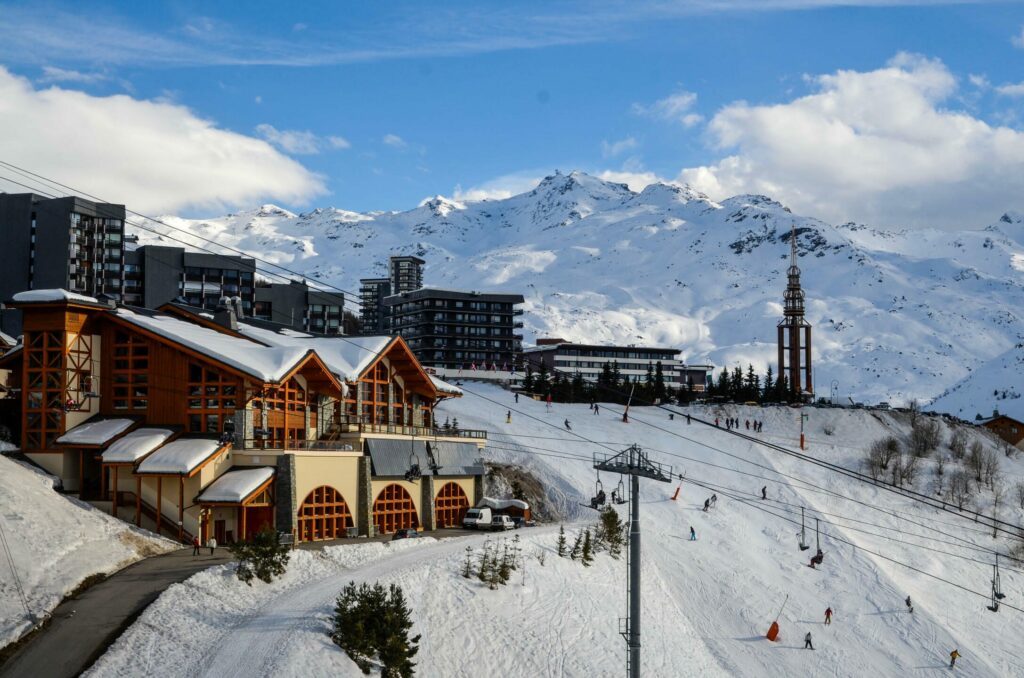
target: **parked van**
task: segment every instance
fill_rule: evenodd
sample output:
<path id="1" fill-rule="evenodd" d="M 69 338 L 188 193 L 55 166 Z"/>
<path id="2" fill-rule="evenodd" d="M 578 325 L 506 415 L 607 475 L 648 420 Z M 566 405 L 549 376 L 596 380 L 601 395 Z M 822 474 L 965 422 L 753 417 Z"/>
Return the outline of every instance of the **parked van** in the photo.
<path id="1" fill-rule="evenodd" d="M 492 513 L 490 507 L 484 507 L 480 508 L 470 508 L 466 513 L 463 519 L 463 527 L 467 529 L 489 528 L 492 520 Z"/>
<path id="2" fill-rule="evenodd" d="M 491 521 L 490 526 L 490 530 L 499 531 L 510 530 L 515 528 L 515 524 L 510 516 L 506 515 L 495 515 Z"/>

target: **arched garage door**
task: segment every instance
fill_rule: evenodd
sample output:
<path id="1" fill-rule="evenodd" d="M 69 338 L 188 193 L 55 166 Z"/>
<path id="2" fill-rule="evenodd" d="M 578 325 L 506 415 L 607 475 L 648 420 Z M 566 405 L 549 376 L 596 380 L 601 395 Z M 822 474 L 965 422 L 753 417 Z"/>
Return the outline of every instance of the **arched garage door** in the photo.
<path id="1" fill-rule="evenodd" d="M 419 519 L 412 498 L 402 486 L 393 483 L 388 485 L 378 494 L 373 507 L 373 517 L 378 533 L 392 533 L 399 529 L 419 528 Z"/>
<path id="2" fill-rule="evenodd" d="M 308 494 L 298 511 L 298 538 L 302 541 L 327 540 L 346 536 L 346 529 L 354 525 L 352 516 L 342 495 L 331 486 L 320 486 Z"/>
<path id="3" fill-rule="evenodd" d="M 455 482 L 449 482 L 442 486 L 435 499 L 435 505 L 436 523 L 438 528 L 461 526 L 463 518 L 470 506 L 467 496 L 459 484 Z"/>

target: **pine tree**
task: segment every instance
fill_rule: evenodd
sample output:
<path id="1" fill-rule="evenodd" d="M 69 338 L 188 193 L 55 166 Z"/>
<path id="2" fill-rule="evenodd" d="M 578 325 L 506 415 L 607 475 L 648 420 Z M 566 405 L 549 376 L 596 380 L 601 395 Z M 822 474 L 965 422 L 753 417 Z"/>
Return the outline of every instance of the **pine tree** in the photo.
<path id="1" fill-rule="evenodd" d="M 526 372 L 523 383 L 523 390 L 527 393 L 533 393 L 535 386 L 535 382 L 532 367 L 529 363 L 526 367 Z"/>
<path id="2" fill-rule="evenodd" d="M 457 417 L 453 417 L 451 425 L 451 429 L 453 432 L 457 432 L 459 430 L 459 426 L 458 422 Z"/>
<path id="3" fill-rule="evenodd" d="M 472 546 L 467 546 L 465 550 L 466 552 L 466 557 L 464 565 L 462 572 L 462 577 L 469 579 L 472 575 Z"/>
<path id="4" fill-rule="evenodd" d="M 662 362 L 661 361 L 657 361 L 655 369 L 654 386 L 653 393 L 655 400 L 660 402 L 665 400 L 668 394 L 668 391 L 666 385 Z"/>
<path id="5" fill-rule="evenodd" d="M 738 364 L 733 371 L 730 386 L 730 398 L 734 401 L 742 402 L 743 390 L 743 374 L 742 369 Z"/>
<path id="6" fill-rule="evenodd" d="M 593 560 L 593 547 L 590 528 L 587 528 L 584 533 L 584 539 L 581 554 L 581 558 L 583 565 L 589 567 Z"/>
<path id="7" fill-rule="evenodd" d="M 550 392 L 549 371 L 546 363 L 541 362 L 539 366 L 537 375 L 534 381 L 534 386 L 535 392 L 545 396 Z"/>
<path id="8" fill-rule="evenodd" d="M 567 556 L 567 545 L 564 528 L 564 525 L 560 525 L 559 534 L 557 544 L 557 555 L 563 558 Z"/>
<path id="9" fill-rule="evenodd" d="M 384 611 L 382 627 L 387 630 L 378 647 L 378 658 L 382 665 L 381 678 L 411 678 L 414 674 L 412 658 L 417 654 L 420 635 L 410 638 L 412 623 L 410 612 L 405 602 L 404 595 L 400 586 L 392 584 L 389 591 L 389 596 Z"/>
<path id="10" fill-rule="evenodd" d="M 485 542 L 478 572 L 478 578 L 484 582 L 488 582 L 491 576 L 490 549 L 490 541 L 485 541 Z"/>
<path id="11" fill-rule="evenodd" d="M 609 549 L 609 554 L 618 559 L 624 544 L 624 524 L 616 510 L 609 506 L 602 510 L 600 516 L 599 533 L 599 537 L 598 541 L 602 542 Z"/>
<path id="12" fill-rule="evenodd" d="M 572 560 L 576 560 L 580 558 L 582 551 L 583 536 L 582 533 L 578 533 L 570 552 L 570 557 Z"/>
<path id="13" fill-rule="evenodd" d="M 762 400 L 772 400 L 774 397 L 774 389 L 775 389 L 773 372 L 771 364 L 768 364 L 763 386 L 763 393 Z"/>
<path id="14" fill-rule="evenodd" d="M 511 575 L 512 570 L 511 561 L 511 557 L 508 545 L 504 543 L 502 554 L 497 567 L 499 581 L 503 585 L 507 583 Z"/>
<path id="15" fill-rule="evenodd" d="M 251 539 L 235 543 L 228 549 L 238 560 L 236 572 L 237 578 L 251 587 L 254 578 L 269 584 L 275 577 L 283 575 L 290 559 L 290 547 L 280 543 L 280 534 L 268 525 Z"/>

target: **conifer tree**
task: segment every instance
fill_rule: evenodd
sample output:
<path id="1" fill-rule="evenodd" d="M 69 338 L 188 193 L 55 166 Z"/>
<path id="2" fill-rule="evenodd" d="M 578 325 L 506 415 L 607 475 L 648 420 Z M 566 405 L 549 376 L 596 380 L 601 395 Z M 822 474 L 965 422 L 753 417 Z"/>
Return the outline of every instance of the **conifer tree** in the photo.
<path id="1" fill-rule="evenodd" d="M 593 560 L 593 547 L 590 528 L 587 528 L 584 533 L 584 539 L 581 554 L 581 558 L 583 565 L 589 567 Z"/>
<path id="2" fill-rule="evenodd" d="M 512 568 L 511 563 L 511 557 L 508 545 L 507 543 L 503 545 L 502 554 L 497 567 L 499 581 L 503 585 L 507 583 L 511 575 Z"/>
<path id="3" fill-rule="evenodd" d="M 570 552 L 570 557 L 572 560 L 576 560 L 580 558 L 582 551 L 583 536 L 582 533 L 578 533 Z"/>
<path id="4" fill-rule="evenodd" d="M 490 541 L 485 541 L 485 542 L 478 572 L 478 578 L 484 582 L 488 582 L 491 574 L 490 551 Z"/>
<path id="5" fill-rule="evenodd" d="M 664 401 L 668 395 L 668 391 L 666 386 L 663 366 L 661 361 L 656 361 L 654 381 L 653 392 L 654 398 L 658 401 Z"/>
<path id="6" fill-rule="evenodd" d="M 624 524 L 616 510 L 609 506 L 601 511 L 599 528 L 599 537 L 598 541 L 602 542 L 608 548 L 609 552 L 612 557 L 618 558 L 624 544 Z"/>
<path id="7" fill-rule="evenodd" d="M 526 367 L 526 372 L 523 383 L 523 390 L 527 393 L 533 393 L 535 386 L 535 382 L 532 367 L 529 363 Z"/>
<path id="8" fill-rule="evenodd" d="M 280 543 L 280 534 L 268 525 L 251 539 L 235 543 L 228 549 L 239 560 L 236 572 L 237 578 L 251 587 L 254 577 L 265 583 L 270 583 L 274 577 L 281 576 L 286 570 L 290 557 L 290 546 Z"/>
<path id="9" fill-rule="evenodd" d="M 565 557 L 568 555 L 567 550 L 567 545 L 564 528 L 564 525 L 560 525 L 559 535 L 557 542 L 557 555 L 560 557 Z"/>
<path id="10" fill-rule="evenodd" d="M 378 644 L 378 658 L 382 665 L 381 678 L 411 678 L 414 674 L 412 658 L 417 654 L 420 635 L 410 638 L 409 634 L 412 627 L 411 615 L 405 601 L 401 587 L 391 584 L 381 626 L 387 632 Z"/>
<path id="11" fill-rule="evenodd" d="M 466 552 L 466 557 L 464 565 L 462 572 L 462 577 L 469 579 L 472 575 L 472 546 L 467 546 L 465 550 Z"/>
<path id="12" fill-rule="evenodd" d="M 775 388 L 773 371 L 771 364 L 768 364 L 763 386 L 763 400 L 767 400 L 774 399 L 774 390 Z"/>

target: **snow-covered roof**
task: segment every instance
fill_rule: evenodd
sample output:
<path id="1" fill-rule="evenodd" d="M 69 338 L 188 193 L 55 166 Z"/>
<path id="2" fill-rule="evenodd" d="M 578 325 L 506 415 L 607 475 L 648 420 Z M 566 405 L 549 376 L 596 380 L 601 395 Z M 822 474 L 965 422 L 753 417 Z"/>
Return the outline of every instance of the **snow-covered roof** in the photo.
<path id="1" fill-rule="evenodd" d="M 60 444 L 103 445 L 108 442 L 134 425 L 135 421 L 131 419 L 112 418 L 112 419 L 91 420 L 72 428 L 55 441 Z"/>
<path id="2" fill-rule="evenodd" d="M 134 463 L 152 452 L 174 434 L 171 430 L 155 428 L 140 428 L 113 442 L 102 454 L 102 462 L 107 463 Z"/>
<path id="3" fill-rule="evenodd" d="M 4 332 L 0 331 L 0 345 L 4 345 L 10 347 L 17 345 L 17 340 Z"/>
<path id="4" fill-rule="evenodd" d="M 98 300 L 96 298 L 79 294 L 62 289 L 40 289 L 20 292 L 13 295 L 13 301 L 18 302 L 50 302 L 73 301 L 97 304 Z"/>
<path id="5" fill-rule="evenodd" d="M 433 375 L 429 375 L 434 387 L 439 391 L 446 394 L 461 396 L 463 395 L 463 391 L 457 387 L 440 379 Z"/>
<path id="6" fill-rule="evenodd" d="M 498 510 L 510 508 L 517 508 L 525 510 L 529 510 L 529 504 L 525 501 L 514 499 L 497 499 L 488 497 L 484 497 L 479 504 L 481 506 L 488 506 Z"/>
<path id="7" fill-rule="evenodd" d="M 273 347 L 284 348 L 300 347 L 307 350 L 312 348 L 335 375 L 344 381 L 354 382 L 391 342 L 392 336 L 336 337 L 316 336 L 286 328 L 276 331 L 240 321 L 238 330 L 245 336 Z"/>
<path id="8" fill-rule="evenodd" d="M 229 471 L 218 478 L 205 489 L 197 499 L 197 503 L 241 503 L 274 475 L 274 469 L 270 467 L 260 467 L 235 470 Z"/>
<path id="9" fill-rule="evenodd" d="M 312 346 L 297 343 L 263 346 L 252 341 L 222 333 L 206 327 L 165 314 L 137 312 L 129 309 L 120 308 L 115 311 L 118 318 L 155 333 L 179 344 L 211 357 L 244 373 L 255 377 L 265 382 L 278 382 L 303 358 Z"/>
<path id="10" fill-rule="evenodd" d="M 222 445 L 216 440 L 196 438 L 187 438 L 173 441 L 165 445 L 144 459 L 137 468 L 137 473 L 174 474 L 189 474 L 220 449 Z"/>

